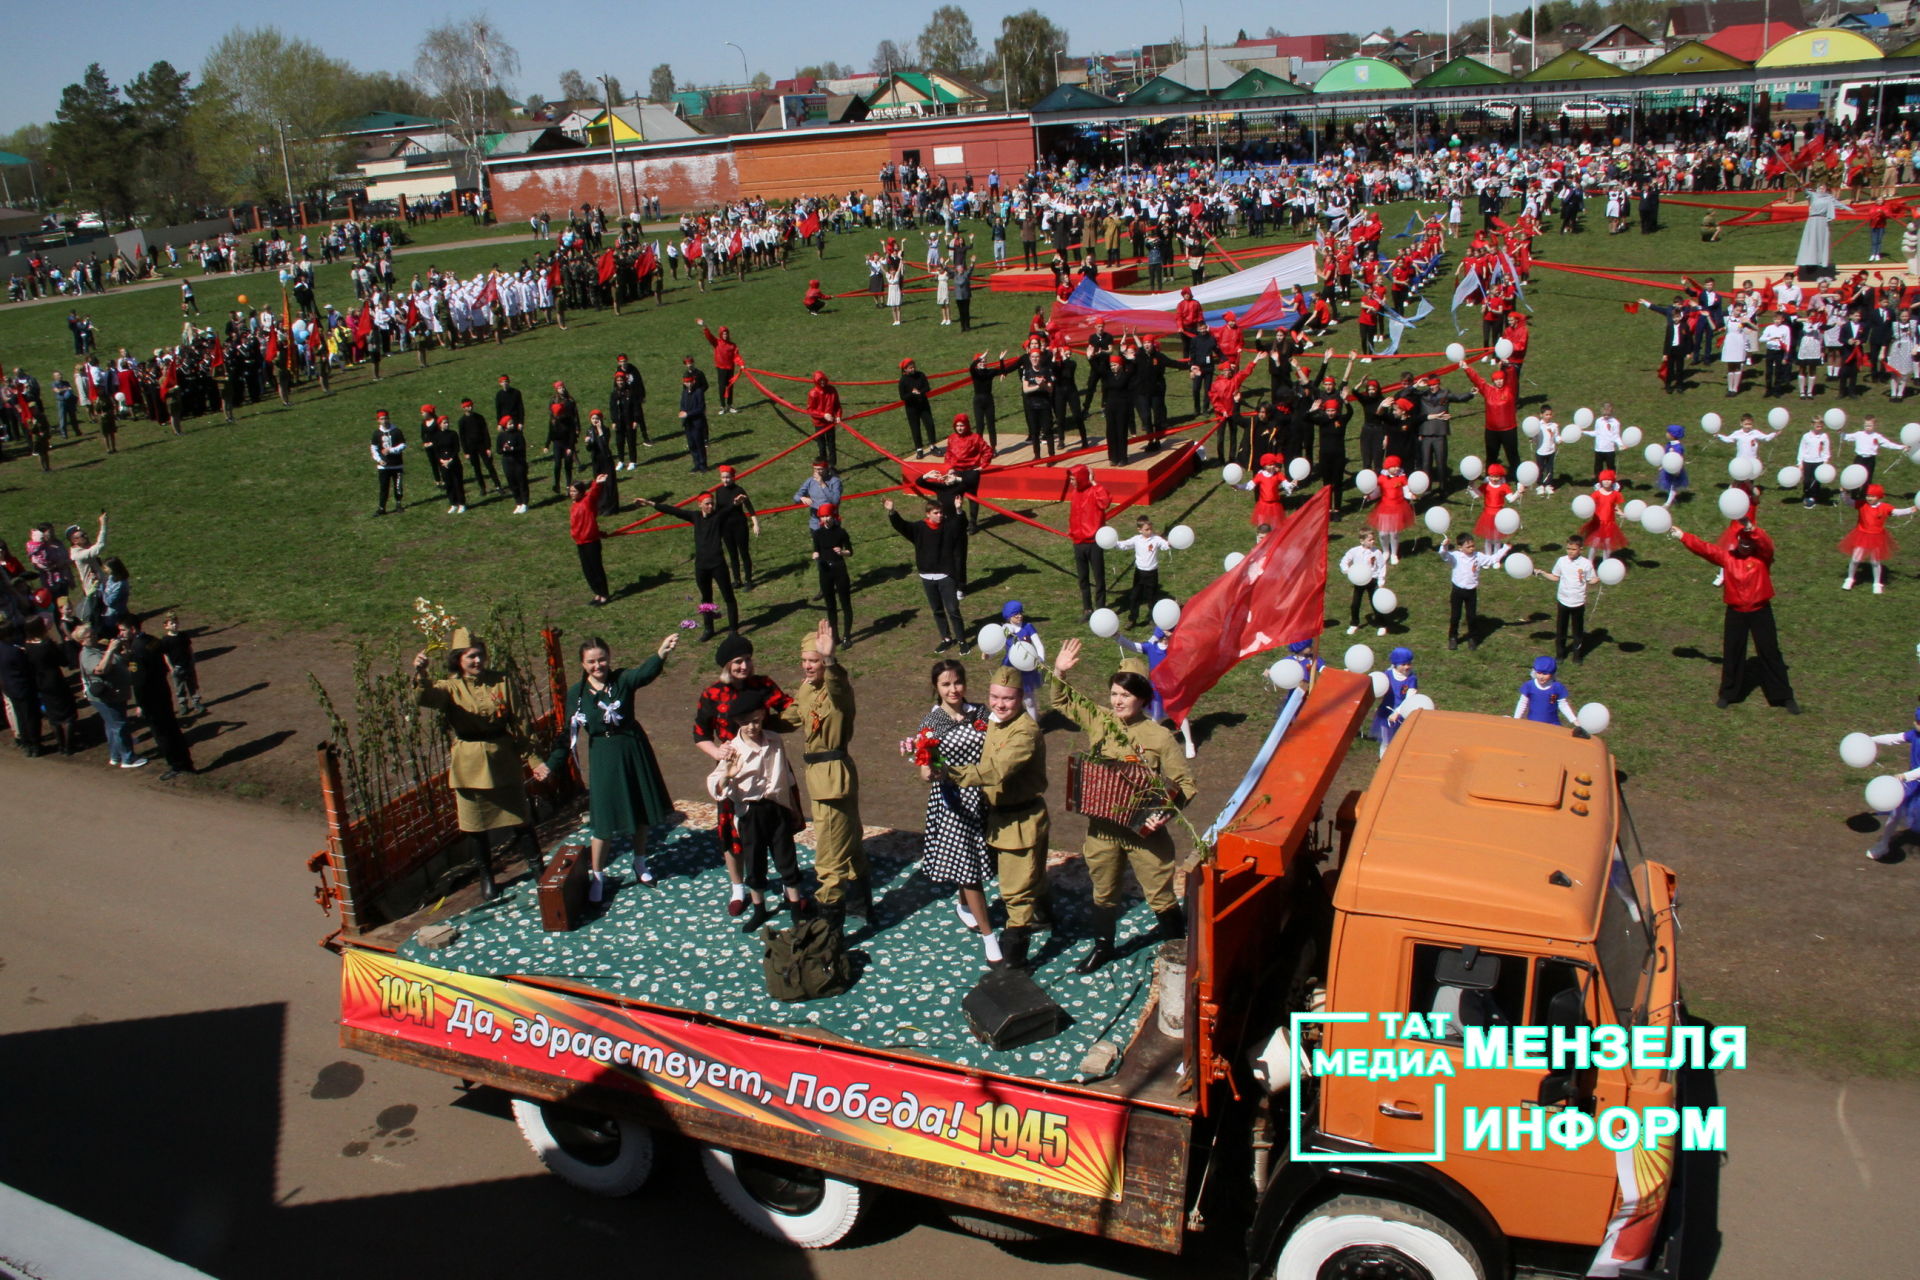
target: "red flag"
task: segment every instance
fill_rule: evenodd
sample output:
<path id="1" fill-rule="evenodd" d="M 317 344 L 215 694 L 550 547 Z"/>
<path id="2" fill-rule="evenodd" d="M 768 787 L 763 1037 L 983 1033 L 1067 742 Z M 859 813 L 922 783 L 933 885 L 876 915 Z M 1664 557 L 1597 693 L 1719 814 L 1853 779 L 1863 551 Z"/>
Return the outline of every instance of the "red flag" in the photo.
<path id="1" fill-rule="evenodd" d="M 166 366 L 165 372 L 161 380 L 159 388 L 160 395 L 164 397 L 170 394 L 177 382 L 177 362 L 169 361 Z"/>
<path id="2" fill-rule="evenodd" d="M 612 280 L 615 272 L 615 256 L 613 250 L 609 249 L 603 252 L 597 263 L 597 277 L 600 284 L 605 284 Z"/>
<path id="3" fill-rule="evenodd" d="M 422 318 L 415 298 L 410 297 L 404 326 L 410 331 L 420 325 Z"/>
<path id="4" fill-rule="evenodd" d="M 216 370 L 223 369 L 226 363 L 226 357 L 223 345 L 217 337 L 214 340 L 211 363 L 211 367 Z"/>
<path id="5" fill-rule="evenodd" d="M 354 333 L 357 338 L 366 339 L 371 335 L 374 327 L 371 312 L 370 303 L 363 303 L 362 308 L 355 318 L 354 325 Z"/>
<path id="6" fill-rule="evenodd" d="M 562 288 L 562 266 L 557 258 L 550 262 L 546 270 L 545 277 L 548 288 L 556 290 Z"/>
<path id="7" fill-rule="evenodd" d="M 1331 494 L 1324 488 L 1239 563 L 1189 600 L 1164 658 L 1151 674 L 1168 717 L 1177 723 L 1220 678 L 1245 658 L 1283 645 L 1312 638 L 1320 632 L 1324 615 Z"/>
<path id="8" fill-rule="evenodd" d="M 489 306 L 499 300 L 499 293 L 497 277 L 490 276 L 484 287 L 479 291 L 474 300 L 474 306 Z"/>
<path id="9" fill-rule="evenodd" d="M 641 253 L 635 264 L 635 273 L 638 278 L 644 280 L 653 274 L 658 268 L 658 260 L 655 248 L 649 244 Z"/>
<path id="10" fill-rule="evenodd" d="M 1640 305 L 1636 302 L 1623 302 L 1623 310 L 1628 314 L 1637 314 Z"/>
<path id="11" fill-rule="evenodd" d="M 808 213 L 798 226 L 799 235 L 803 238 L 811 238 L 819 233 L 820 225 L 820 219 L 817 209 Z"/>
<path id="12" fill-rule="evenodd" d="M 264 357 L 265 362 L 270 365 L 276 362 L 279 350 L 279 332 L 277 328 L 269 330 L 265 346 Z"/>
<path id="13" fill-rule="evenodd" d="M 308 346 L 310 352 L 317 354 L 325 350 L 326 334 L 325 323 L 317 318 L 310 326 L 308 332 Z"/>
<path id="14" fill-rule="evenodd" d="M 1814 135 L 1799 151 L 1795 156 L 1790 167 L 1796 170 L 1803 169 L 1821 157 L 1829 145 L 1823 135 Z"/>
<path id="15" fill-rule="evenodd" d="M 729 252 L 730 256 L 736 256 L 740 254 L 744 247 L 744 242 L 742 234 L 736 230 L 731 240 Z"/>

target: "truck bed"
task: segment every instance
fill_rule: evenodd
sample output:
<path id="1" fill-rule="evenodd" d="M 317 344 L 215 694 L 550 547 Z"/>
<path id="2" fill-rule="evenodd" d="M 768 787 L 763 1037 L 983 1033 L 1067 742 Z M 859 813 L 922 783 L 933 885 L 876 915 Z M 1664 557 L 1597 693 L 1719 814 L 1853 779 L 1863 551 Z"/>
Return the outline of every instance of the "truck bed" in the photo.
<path id="1" fill-rule="evenodd" d="M 647 889 L 632 882 L 630 851 L 609 858 L 615 890 L 585 925 L 569 933 L 543 931 L 532 879 L 521 875 L 493 903 L 482 903 L 472 885 L 355 941 L 430 967 L 479 976 L 545 979 L 635 1004 L 1007 1077 L 1063 1085 L 1181 1112 L 1192 1110 L 1179 1074 L 1183 1042 L 1159 1033 L 1152 1011 L 1155 943 L 1139 942 L 1155 922 L 1142 901 L 1132 901 L 1119 923 L 1122 957 L 1091 976 L 1070 972 L 1090 939 L 1090 895 L 1083 865 L 1069 857 L 1051 866 L 1053 930 L 1036 935 L 1033 977 L 1071 1019 L 1063 1032 L 1041 1043 L 1001 1053 L 972 1037 L 960 1003 L 985 969 L 979 946 L 954 917 L 951 895 L 938 892 L 917 870 L 919 834 L 870 828 L 865 843 L 874 874 L 875 921 L 848 920 L 848 940 L 859 970 L 854 986 L 839 997 L 788 1005 L 765 993 L 760 942 L 726 914 L 727 880 L 713 833 L 712 806 L 683 805 L 685 822 L 651 833 L 649 859 L 659 884 Z M 425 923 L 454 923 L 460 934 L 451 945 L 430 950 L 413 937 Z M 1100 1070 L 1082 1069 L 1090 1050 L 1102 1039 L 1124 1048 L 1124 1056 Z M 585 841 L 583 827 L 549 845 Z"/>

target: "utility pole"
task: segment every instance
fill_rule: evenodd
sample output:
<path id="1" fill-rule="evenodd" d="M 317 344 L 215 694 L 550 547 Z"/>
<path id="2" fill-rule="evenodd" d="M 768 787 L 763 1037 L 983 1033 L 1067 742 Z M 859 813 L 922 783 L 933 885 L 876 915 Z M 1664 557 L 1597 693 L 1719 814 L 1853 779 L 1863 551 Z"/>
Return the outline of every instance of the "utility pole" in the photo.
<path id="1" fill-rule="evenodd" d="M 624 224 L 626 214 L 615 130 L 614 102 L 611 93 L 610 76 L 604 73 L 600 76 L 603 86 L 603 92 L 607 113 L 607 137 L 616 196 L 618 215 Z"/>
<path id="2" fill-rule="evenodd" d="M 284 123 L 276 119 L 275 125 L 283 161 L 283 175 L 285 179 L 289 218 L 304 222 L 304 218 L 299 218 L 295 209 Z"/>

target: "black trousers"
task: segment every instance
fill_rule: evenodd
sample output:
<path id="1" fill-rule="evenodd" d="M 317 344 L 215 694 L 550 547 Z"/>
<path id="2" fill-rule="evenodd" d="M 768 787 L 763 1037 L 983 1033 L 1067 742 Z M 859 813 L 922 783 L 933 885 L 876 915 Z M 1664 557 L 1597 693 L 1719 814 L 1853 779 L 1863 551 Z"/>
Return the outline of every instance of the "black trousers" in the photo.
<path id="1" fill-rule="evenodd" d="M 1748 663 L 1747 650 L 1751 640 L 1758 682 L 1770 706 L 1780 706 L 1795 701 L 1786 666 L 1779 649 L 1776 623 L 1770 603 L 1748 612 L 1726 607 L 1723 628 L 1723 658 L 1719 697 L 1726 701 L 1737 701 L 1744 695 Z"/>
<path id="2" fill-rule="evenodd" d="M 1509 477 L 1514 476 L 1520 463 L 1517 443 L 1518 429 L 1492 430 L 1484 431 L 1485 465 L 1490 466 L 1497 462 L 1504 462 Z"/>
<path id="3" fill-rule="evenodd" d="M 962 333 L 969 331 L 971 320 L 970 308 L 971 306 L 970 297 L 960 297 L 955 299 L 954 304 L 958 313 L 960 329 Z"/>
<path id="4" fill-rule="evenodd" d="M 1559 659 L 1567 658 L 1571 654 L 1577 662 L 1584 653 L 1586 635 L 1584 624 L 1586 605 L 1570 606 L 1556 603 L 1555 656 Z"/>
<path id="5" fill-rule="evenodd" d="M 708 426 L 707 419 L 703 416 L 682 419 L 683 433 L 686 443 L 692 469 L 703 472 L 707 470 L 707 458 Z"/>
<path id="6" fill-rule="evenodd" d="M 1768 349 L 1765 354 L 1764 366 L 1765 372 L 1765 395 L 1776 395 L 1784 392 L 1791 378 L 1791 364 L 1788 351 Z"/>
<path id="7" fill-rule="evenodd" d="M 457 456 L 452 461 L 441 464 L 441 478 L 444 491 L 451 506 L 466 506 L 465 483 L 463 469 Z"/>
<path id="8" fill-rule="evenodd" d="M 724 601 L 727 612 L 729 630 L 737 630 L 739 624 L 738 609 L 732 579 L 724 562 L 718 565 L 710 566 L 695 565 L 697 589 L 701 601 L 710 604 Z M 707 635 L 713 632 L 713 614 L 705 614 Z"/>
<path id="9" fill-rule="evenodd" d="M 601 542 L 593 542 L 575 545 L 586 582 L 596 598 L 606 598 L 610 593 L 604 566 Z"/>
<path id="10" fill-rule="evenodd" d="M 622 462 L 637 462 L 638 439 L 637 428 L 631 423 L 619 422 L 615 424 L 615 457 Z"/>
<path id="11" fill-rule="evenodd" d="M 1419 440 L 1418 468 L 1428 475 L 1436 494 L 1444 495 L 1449 475 L 1448 468 L 1448 436 L 1421 436 Z"/>
<path id="12" fill-rule="evenodd" d="M 500 488 L 500 480 L 490 455 L 484 452 L 470 451 L 465 454 L 476 485 L 483 496 L 487 490 L 487 480 L 490 478 L 495 488 Z"/>
<path id="13" fill-rule="evenodd" d="M 1616 470 L 1616 463 L 1617 453 L 1612 451 L 1596 451 L 1594 455 L 1594 476 L 1596 481 L 1601 473 L 1608 470 Z"/>
<path id="14" fill-rule="evenodd" d="M 754 578 L 750 533 L 746 527 L 729 527 L 722 530 L 723 547 L 730 563 L 733 578 L 741 584 L 751 586 Z"/>
<path id="15" fill-rule="evenodd" d="M 844 640 L 851 632 L 853 624 L 850 576 L 843 563 L 829 566 L 823 558 L 818 567 L 819 586 L 828 620 L 837 639 Z"/>
<path id="16" fill-rule="evenodd" d="M 1686 351 L 1682 349 L 1663 352 L 1665 368 L 1665 386 L 1670 391 L 1679 390 L 1684 383 L 1686 371 Z"/>
<path id="17" fill-rule="evenodd" d="M 574 479 L 575 457 L 571 451 L 555 454 L 553 461 L 552 492 L 559 493 L 565 485 L 571 485 Z"/>
<path id="18" fill-rule="evenodd" d="M 944 640 L 964 639 L 965 635 L 958 599 L 958 586 L 952 576 L 938 579 L 921 579 L 928 606 L 932 610 L 940 636 Z"/>
<path id="19" fill-rule="evenodd" d="M 506 484 L 516 505 L 525 506 L 530 503 L 530 490 L 528 469 L 524 460 L 512 457 L 508 457 L 503 460 Z"/>
<path id="20" fill-rule="evenodd" d="M 976 394 L 972 401 L 972 407 L 975 431 L 987 441 L 990 447 L 997 449 L 997 420 L 996 403 L 991 394 L 984 395 Z"/>
<path id="21" fill-rule="evenodd" d="M 1474 638 L 1477 627 L 1477 588 L 1464 588 L 1452 585 L 1450 589 L 1448 635 L 1450 642 L 1460 638 L 1460 626 L 1463 616 L 1466 624 L 1465 637 L 1470 641 Z"/>
<path id="22" fill-rule="evenodd" d="M 1048 453 L 1053 452 L 1053 424 L 1051 398 L 1023 396 L 1023 409 L 1027 425 L 1027 442 L 1034 458 L 1042 456 L 1043 447 Z"/>
<path id="23" fill-rule="evenodd" d="M 173 709 L 169 695 L 139 701 L 141 718 L 145 721 L 155 747 L 167 762 L 169 769 L 192 773 L 195 768 L 186 739 Z"/>
<path id="24" fill-rule="evenodd" d="M 382 468 L 378 469 L 379 485 L 378 509 L 385 510 L 390 492 L 397 509 L 404 503 L 404 471 L 397 468 Z"/>
<path id="25" fill-rule="evenodd" d="M 1084 613 L 1089 613 L 1096 608 L 1105 608 L 1107 603 L 1107 587 L 1105 574 L 1104 551 L 1097 543 L 1089 541 L 1073 543 L 1075 566 Z"/>
<path id="26" fill-rule="evenodd" d="M 1070 428 L 1077 430 L 1080 447 L 1087 447 L 1086 419 L 1077 395 L 1070 390 L 1056 392 L 1053 402 L 1053 413 L 1056 437 L 1061 447 L 1066 447 L 1066 436 Z"/>
<path id="27" fill-rule="evenodd" d="M 1133 430 L 1131 400 L 1124 394 L 1103 396 L 1103 414 L 1105 421 L 1107 453 L 1109 461 L 1117 465 L 1125 462 L 1127 450 L 1127 441 Z"/>
<path id="28" fill-rule="evenodd" d="M 1138 625 L 1138 616 L 1143 607 L 1151 613 L 1152 606 L 1161 598 L 1158 569 L 1142 569 L 1135 567 L 1128 602 L 1130 625 Z"/>
<path id="29" fill-rule="evenodd" d="M 918 451 L 936 446 L 938 442 L 934 418 L 930 405 L 923 401 L 908 401 L 904 406 L 914 448 Z"/>
<path id="30" fill-rule="evenodd" d="M 782 889 L 802 890 L 804 886 L 796 854 L 794 834 L 798 821 L 795 815 L 782 804 L 771 800 L 755 800 L 738 807 L 736 819 L 743 857 L 746 882 L 751 890 L 764 893 L 767 888 L 767 861 L 770 853 Z"/>
<path id="31" fill-rule="evenodd" d="M 732 409 L 736 372 L 733 368 L 715 367 L 715 384 L 722 409 Z"/>
<path id="32" fill-rule="evenodd" d="M 1370 582 L 1365 585 L 1356 585 L 1351 588 L 1351 595 L 1349 616 L 1350 626 L 1360 626 L 1360 613 L 1363 603 L 1369 603 L 1377 584 Z M 1384 625 L 1384 619 L 1368 605 L 1370 614 L 1376 627 Z"/>

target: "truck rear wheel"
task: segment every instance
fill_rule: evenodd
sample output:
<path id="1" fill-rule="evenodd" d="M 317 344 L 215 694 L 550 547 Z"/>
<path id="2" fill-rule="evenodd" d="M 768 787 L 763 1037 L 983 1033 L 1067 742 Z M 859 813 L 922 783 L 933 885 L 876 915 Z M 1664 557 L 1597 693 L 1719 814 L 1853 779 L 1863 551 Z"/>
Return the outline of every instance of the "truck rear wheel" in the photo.
<path id="1" fill-rule="evenodd" d="M 747 1226 L 770 1238 L 808 1249 L 826 1248 L 844 1239 L 858 1222 L 864 1204 L 860 1185 L 831 1177 L 820 1171 L 763 1156 L 708 1146 L 701 1150 L 701 1162 L 719 1199 Z"/>
<path id="2" fill-rule="evenodd" d="M 654 1161 L 654 1140 L 650 1129 L 636 1122 L 552 1103 L 543 1103 L 516 1098 L 511 1106 L 520 1131 L 533 1152 L 551 1172 L 574 1187 L 600 1196 L 617 1197 L 633 1194 L 647 1182 Z"/>
<path id="3" fill-rule="evenodd" d="M 1000 1243 L 1029 1243 L 1045 1239 L 1052 1233 L 1050 1229 L 1013 1219 L 962 1208 L 953 1208 L 946 1211 L 947 1220 L 959 1230 L 979 1238 Z"/>
<path id="4" fill-rule="evenodd" d="M 1286 1240 L 1274 1271 L 1275 1280 L 1441 1280 L 1487 1280 L 1477 1251 L 1460 1232 L 1430 1213 L 1400 1203 L 1371 1197 L 1341 1196 L 1312 1211 Z"/>

